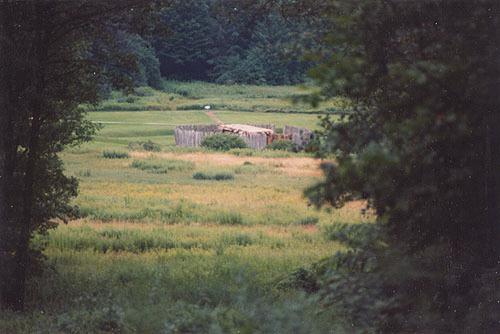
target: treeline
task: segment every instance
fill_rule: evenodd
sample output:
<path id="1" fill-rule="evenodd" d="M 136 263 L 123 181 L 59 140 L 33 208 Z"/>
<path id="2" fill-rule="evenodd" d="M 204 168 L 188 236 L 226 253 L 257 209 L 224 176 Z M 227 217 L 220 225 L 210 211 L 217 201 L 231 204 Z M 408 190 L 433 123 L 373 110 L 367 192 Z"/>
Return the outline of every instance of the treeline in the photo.
<path id="1" fill-rule="evenodd" d="M 130 34 L 124 26 L 115 26 L 112 40 L 96 40 L 94 49 L 96 53 L 101 53 L 112 48 L 127 56 L 129 62 L 135 62 L 137 71 L 123 73 L 137 86 L 148 85 L 155 88 L 161 88 L 161 78 L 180 80 L 201 80 L 228 84 L 235 83 L 258 84 L 293 84 L 303 82 L 311 63 L 304 60 L 304 47 L 312 43 L 312 23 L 302 18 L 286 18 L 276 10 L 265 10 L 257 6 L 245 6 L 243 2 L 230 3 L 224 0 L 190 0 L 186 1 L 174 0 L 172 5 L 163 9 L 150 24 L 148 34 Z M 115 82 L 109 81 L 106 88 L 120 86 Z M 119 66 L 108 64 L 109 70 L 120 70 Z"/>

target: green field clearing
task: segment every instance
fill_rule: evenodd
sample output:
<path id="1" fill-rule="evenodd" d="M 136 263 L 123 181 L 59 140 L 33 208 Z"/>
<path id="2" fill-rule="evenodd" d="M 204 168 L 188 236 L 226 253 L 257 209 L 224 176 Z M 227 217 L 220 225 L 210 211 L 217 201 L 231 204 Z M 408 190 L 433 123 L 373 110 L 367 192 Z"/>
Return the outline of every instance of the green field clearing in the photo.
<path id="1" fill-rule="evenodd" d="M 214 121 L 208 117 L 203 109 L 203 105 L 211 105 L 218 118 L 226 123 L 273 124 L 278 128 L 282 128 L 286 125 L 305 127 L 313 130 L 318 129 L 319 117 L 318 112 L 326 112 L 324 108 L 312 109 L 306 104 L 292 104 L 292 97 L 302 95 L 309 91 L 301 88 L 286 86 L 258 86 L 236 85 L 229 86 L 200 83 L 183 83 L 166 81 L 164 91 L 156 91 L 149 88 L 145 89 L 147 96 L 131 95 L 129 101 L 122 93 L 114 92 L 109 100 L 104 101 L 97 109 L 102 111 L 96 111 L 88 113 L 88 119 L 94 122 L 100 123 L 104 126 L 92 144 L 85 146 L 89 147 L 98 148 L 105 144 L 112 147 L 125 145 L 132 141 L 142 141 L 150 139 L 162 145 L 168 150 L 175 150 L 174 144 L 173 131 L 177 125 L 194 124 L 210 124 Z M 338 100 L 327 106 L 329 108 L 342 105 L 343 101 Z M 144 95 L 143 90 L 139 89 L 136 94 Z"/>
<path id="2" fill-rule="evenodd" d="M 345 99 L 335 98 L 314 108 L 309 103 L 303 102 L 301 98 L 315 91 L 314 87 L 231 85 L 220 85 L 202 82 L 192 82 L 188 83 L 172 81 L 164 81 L 162 90 L 154 90 L 148 87 L 141 87 L 136 89 L 135 93 L 127 96 L 120 92 L 113 92 L 109 99 L 97 106 L 91 106 L 89 110 L 108 111 L 133 111 L 156 110 L 160 111 L 171 110 L 203 110 L 204 105 L 211 105 L 212 110 L 220 110 L 258 112 L 299 113 L 323 113 L 348 110 L 350 105 Z"/>
<path id="3" fill-rule="evenodd" d="M 324 333 L 333 330 L 328 313 L 317 314 L 317 305 L 306 299 L 300 290 L 281 288 L 279 283 L 299 268 L 306 268 L 342 249 L 340 245 L 325 238 L 322 229 L 335 223 L 357 223 L 374 219 L 361 214 L 362 202 L 351 203 L 342 209 L 319 211 L 308 205 L 303 196 L 303 189 L 321 179 L 318 161 L 308 154 L 273 151 L 257 152 L 245 149 L 220 153 L 199 149 L 175 148 L 172 129 L 181 124 L 207 124 L 212 120 L 200 110 L 150 110 L 146 111 L 104 111 L 88 113 L 89 120 L 102 123 L 103 127 L 92 142 L 63 152 L 67 174 L 78 177 L 81 190 L 74 203 L 80 207 L 83 218 L 58 227 L 46 236 L 37 236 L 34 243 L 46 246 L 45 254 L 50 268 L 32 283 L 28 299 L 33 313 L 23 315 L 3 314 L 0 320 L 0 332 L 78 333 Z M 210 100 L 216 95 L 239 104 L 241 98 L 269 96 L 272 100 L 298 94 L 301 90 L 293 87 L 223 86 L 195 83 L 188 84 L 168 82 L 165 91 Z M 215 112 L 219 118 L 228 123 L 271 123 L 281 127 L 286 124 L 317 129 L 317 115 L 231 111 L 224 110 Z M 160 152 L 129 149 L 129 143 L 150 140 L 160 145 Z M 192 177 L 197 172 L 213 175 L 217 173 L 231 174 L 231 180 L 200 180 Z M 104 158 L 103 151 L 126 153 L 128 157 L 117 159 Z"/>

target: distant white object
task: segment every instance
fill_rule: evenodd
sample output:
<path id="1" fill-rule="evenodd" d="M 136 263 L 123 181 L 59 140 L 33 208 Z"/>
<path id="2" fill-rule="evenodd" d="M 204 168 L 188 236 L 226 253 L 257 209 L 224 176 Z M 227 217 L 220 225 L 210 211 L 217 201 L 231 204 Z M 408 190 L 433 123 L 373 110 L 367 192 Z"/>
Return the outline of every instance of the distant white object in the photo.
<path id="1" fill-rule="evenodd" d="M 204 108 L 206 110 L 210 110 L 211 108 L 211 106 L 209 105 L 205 105 Z"/>

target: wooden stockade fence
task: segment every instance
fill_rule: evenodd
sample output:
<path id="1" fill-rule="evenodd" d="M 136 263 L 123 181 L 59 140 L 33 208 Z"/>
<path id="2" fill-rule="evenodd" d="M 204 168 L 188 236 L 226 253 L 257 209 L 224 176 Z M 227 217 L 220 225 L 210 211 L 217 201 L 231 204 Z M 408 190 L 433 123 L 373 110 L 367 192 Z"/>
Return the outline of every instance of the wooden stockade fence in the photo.
<path id="1" fill-rule="evenodd" d="M 175 141 L 177 146 L 186 147 L 197 147 L 201 145 L 201 143 L 205 137 L 221 132 L 217 125 L 182 125 L 176 127 L 174 132 L 175 134 Z"/>
<path id="2" fill-rule="evenodd" d="M 275 126 L 271 124 L 261 125 L 225 124 L 217 125 L 183 125 L 175 127 L 175 141 L 177 146 L 188 147 L 199 147 L 205 137 L 218 133 L 233 133 L 241 137 L 246 143 L 250 147 L 254 149 L 263 149 L 274 140 L 279 139 L 291 140 L 298 149 L 304 149 L 313 137 L 313 132 L 305 128 L 291 126 L 285 125 L 282 136 L 275 133 Z"/>
<path id="3" fill-rule="evenodd" d="M 223 125 L 183 125 L 175 127 L 175 140 L 177 146 L 188 147 L 196 147 L 200 146 L 204 138 L 211 135 L 224 132 L 233 133 L 241 137 L 249 147 L 256 149 L 264 149 L 269 143 L 269 136 L 272 136 L 275 130 L 275 126 L 270 124 L 264 125 L 253 125 L 253 126 L 237 124 L 227 124 Z M 263 129 L 270 130 L 272 131 L 266 131 Z"/>
<path id="4" fill-rule="evenodd" d="M 267 145 L 271 143 L 274 133 L 274 125 L 255 125 L 233 124 L 223 124 L 219 126 L 224 133 L 233 133 L 241 137 L 246 143 L 248 147 L 255 149 L 264 149 Z"/>
<path id="5" fill-rule="evenodd" d="M 289 137 L 296 147 L 296 148 L 300 150 L 304 149 L 311 140 L 313 137 L 314 133 L 311 131 L 305 128 L 291 126 L 285 125 L 283 132 L 285 136 Z"/>

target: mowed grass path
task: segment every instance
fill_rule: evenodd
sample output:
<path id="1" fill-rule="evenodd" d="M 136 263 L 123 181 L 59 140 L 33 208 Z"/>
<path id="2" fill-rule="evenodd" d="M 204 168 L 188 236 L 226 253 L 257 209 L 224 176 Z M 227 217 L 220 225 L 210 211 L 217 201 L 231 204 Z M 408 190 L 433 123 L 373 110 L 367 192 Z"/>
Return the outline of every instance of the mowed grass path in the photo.
<path id="1" fill-rule="evenodd" d="M 307 155 L 286 152 L 241 150 L 220 153 L 197 149 L 175 148 L 172 130 L 179 124 L 204 124 L 212 122 L 202 110 L 90 112 L 89 120 L 105 122 L 102 129 L 91 143 L 67 150 L 62 154 L 67 174 L 79 178 L 80 192 L 74 203 L 80 207 L 83 217 L 34 239 L 34 245 L 44 245 L 48 269 L 30 283 L 28 299 L 31 311 L 21 315 L 0 313 L 0 333 L 309 333 L 326 333 L 334 328 L 328 317 L 299 290 L 280 288 L 280 283 L 300 268 L 306 268 L 342 249 L 340 245 L 327 240 L 322 233 L 323 228 L 336 222 L 355 223 L 372 219 L 359 213 L 364 203 L 352 203 L 340 210 L 318 210 L 308 205 L 302 190 L 321 179 L 318 161 Z M 230 88 L 213 85 L 168 83 L 169 94 L 176 94 L 174 99 L 215 99 L 217 94 L 236 103 L 247 103 L 252 94 L 263 99 L 274 99 L 297 94 L 297 89 L 292 87 L 265 88 L 239 86 Z M 227 123 L 272 123 L 280 127 L 286 124 L 316 128 L 317 115 L 232 111 L 216 111 L 217 116 Z M 129 143 L 151 140 L 161 145 L 161 152 L 138 151 L 129 147 Z M 209 174 L 224 173 L 232 175 L 234 179 L 221 181 L 193 179 L 193 174 L 198 172 Z M 128 159 L 105 159 L 102 153 L 106 150 L 127 153 Z M 160 103 L 167 93 L 158 91 L 147 99 Z"/>

